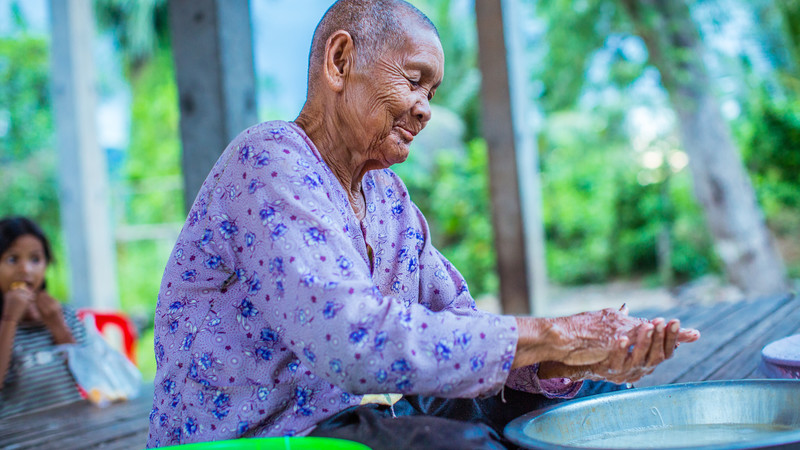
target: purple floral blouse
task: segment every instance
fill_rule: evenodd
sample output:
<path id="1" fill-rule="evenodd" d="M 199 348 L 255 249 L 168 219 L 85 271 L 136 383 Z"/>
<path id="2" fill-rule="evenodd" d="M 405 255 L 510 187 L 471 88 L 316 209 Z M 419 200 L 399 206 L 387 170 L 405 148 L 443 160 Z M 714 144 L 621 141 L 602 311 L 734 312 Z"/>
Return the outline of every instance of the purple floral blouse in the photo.
<path id="1" fill-rule="evenodd" d="M 148 447 L 251 436 L 305 435 L 316 423 L 360 402 L 362 394 L 395 393 L 456 397 L 488 396 L 497 393 L 507 381 L 518 338 L 515 318 L 478 311 L 463 277 L 432 245 L 425 219 L 412 202 L 402 181 L 390 170 L 368 172 L 362 181 L 367 207 L 366 219 L 357 220 L 344 190 L 304 131 L 292 123 L 278 121 L 261 123 L 243 132 L 228 146 L 204 182 L 166 266 L 155 315 L 155 349 L 157 371 Z M 534 368 L 515 371 L 508 385 L 552 396 L 573 396 L 580 384 L 561 380 L 537 381 Z"/>

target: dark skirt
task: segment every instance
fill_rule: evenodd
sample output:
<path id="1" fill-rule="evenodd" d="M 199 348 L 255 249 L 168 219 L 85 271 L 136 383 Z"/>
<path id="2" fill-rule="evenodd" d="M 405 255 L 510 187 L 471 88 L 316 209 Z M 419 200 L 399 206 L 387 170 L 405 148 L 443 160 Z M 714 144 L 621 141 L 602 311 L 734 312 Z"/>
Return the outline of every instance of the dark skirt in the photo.
<path id="1" fill-rule="evenodd" d="M 364 405 L 352 407 L 320 423 L 310 435 L 337 438 L 360 442 L 375 450 L 424 449 L 428 450 L 445 449 L 517 449 L 515 445 L 504 438 L 503 429 L 513 419 L 534 410 L 553 405 L 567 400 L 561 399 L 550 399 L 545 396 L 518 391 L 506 388 L 504 394 L 481 399 L 447 399 L 423 396 L 405 396 L 393 406 L 395 418 L 390 407 L 381 405 Z M 626 387 L 610 383 L 586 381 L 576 398 L 623 389 Z"/>

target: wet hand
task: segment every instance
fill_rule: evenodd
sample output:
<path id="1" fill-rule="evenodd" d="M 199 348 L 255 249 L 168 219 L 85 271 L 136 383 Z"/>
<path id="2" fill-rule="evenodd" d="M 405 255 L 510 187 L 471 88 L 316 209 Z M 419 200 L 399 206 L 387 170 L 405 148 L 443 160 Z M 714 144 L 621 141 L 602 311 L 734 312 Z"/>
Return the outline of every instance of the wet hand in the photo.
<path id="1" fill-rule="evenodd" d="M 544 361 L 557 362 L 569 366 L 581 366 L 585 370 L 589 368 L 600 377 L 635 371 L 637 367 L 654 366 L 672 356 L 675 347 L 682 342 L 693 342 L 699 338 L 699 331 L 688 329 L 680 329 L 677 319 L 664 324 L 662 319 L 652 321 L 630 317 L 624 304 L 619 310 L 609 308 L 603 310 L 550 319 L 518 317 L 517 322 L 519 333 L 517 348 L 512 368 L 535 364 Z"/>
<path id="2" fill-rule="evenodd" d="M 584 378 L 596 380 L 606 380 L 617 383 L 634 382 L 653 372 L 658 365 L 673 356 L 674 351 L 681 342 L 694 342 L 701 336 L 697 330 L 680 328 L 680 321 L 676 319 L 668 320 L 659 317 L 650 321 L 642 320 L 647 325 L 640 328 L 639 333 L 629 347 L 614 352 L 607 360 L 585 368 Z"/>
<path id="3" fill-rule="evenodd" d="M 606 360 L 594 364 L 578 366 L 561 366 L 551 363 L 544 363 L 540 368 L 540 377 L 562 377 L 574 379 L 605 380 L 620 384 L 636 382 L 645 376 L 653 372 L 658 365 L 672 356 L 677 345 L 682 342 L 694 342 L 701 336 L 697 330 L 680 328 L 680 322 L 676 319 L 668 321 L 662 318 L 657 318 L 650 321 L 639 319 L 643 325 L 639 327 L 634 339 L 628 344 L 620 344 L 618 348 L 611 352 Z"/>
<path id="4" fill-rule="evenodd" d="M 631 343 L 635 343 L 638 336 L 653 327 L 648 322 L 627 316 L 627 310 L 623 307 L 620 311 L 610 308 L 599 311 L 587 312 L 555 319 L 555 326 L 558 331 L 558 338 L 552 342 L 560 354 L 552 360 L 561 362 L 567 365 L 590 365 L 605 361 L 618 353 L 623 349 L 627 349 Z"/>

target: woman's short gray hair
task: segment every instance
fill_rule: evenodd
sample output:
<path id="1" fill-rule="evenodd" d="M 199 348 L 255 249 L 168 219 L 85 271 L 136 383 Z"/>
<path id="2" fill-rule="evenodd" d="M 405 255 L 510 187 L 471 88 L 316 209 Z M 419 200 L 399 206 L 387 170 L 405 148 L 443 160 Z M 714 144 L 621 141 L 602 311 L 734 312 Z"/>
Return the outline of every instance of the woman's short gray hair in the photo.
<path id="1" fill-rule="evenodd" d="M 323 56 L 328 38 L 337 31 L 342 30 L 347 31 L 352 37 L 356 50 L 356 64 L 362 67 L 373 62 L 378 54 L 388 45 L 403 38 L 407 30 L 404 19 L 410 19 L 430 29 L 438 36 L 438 31 L 429 18 L 415 7 L 404 0 L 339 0 L 329 8 L 317 26 L 313 37 L 309 59 L 309 82 L 317 70 Z"/>

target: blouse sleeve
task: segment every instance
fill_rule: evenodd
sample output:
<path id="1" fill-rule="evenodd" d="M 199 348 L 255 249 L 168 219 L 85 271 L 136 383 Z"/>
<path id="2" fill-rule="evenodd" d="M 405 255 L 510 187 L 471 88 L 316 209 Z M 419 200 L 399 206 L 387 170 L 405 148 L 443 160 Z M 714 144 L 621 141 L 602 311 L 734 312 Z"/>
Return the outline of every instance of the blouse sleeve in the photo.
<path id="1" fill-rule="evenodd" d="M 412 209 L 417 216 L 422 229 L 424 243 L 420 267 L 420 302 L 433 311 L 447 311 L 454 314 L 479 317 L 493 315 L 484 311 L 477 309 L 476 304 L 468 289 L 465 279 L 455 267 L 432 245 L 427 223 L 422 214 L 415 205 L 411 203 Z M 531 393 L 540 393 L 550 398 L 571 398 L 575 396 L 582 386 L 582 382 L 575 382 L 566 378 L 539 380 L 537 373 L 539 364 L 515 369 L 510 371 L 506 384 L 510 388 Z M 442 295 L 442 294 L 456 291 L 456 297 Z M 442 289 L 443 284 L 453 285 L 453 289 Z"/>
<path id="2" fill-rule="evenodd" d="M 228 265 L 242 292 L 237 321 L 264 320 L 280 341 L 286 344 L 314 374 L 352 394 L 399 392 L 447 397 L 472 397 L 496 393 L 505 384 L 518 338 L 513 317 L 490 315 L 461 315 L 448 310 L 432 311 L 420 304 L 405 304 L 395 297 L 382 295 L 372 281 L 369 265 L 351 237 L 353 232 L 341 215 L 334 186 L 327 185 L 314 158 L 299 140 L 284 139 L 279 145 L 265 145 L 258 136 L 241 137 L 231 145 L 230 155 L 214 185 L 215 201 L 207 205 L 207 229 L 199 244 L 213 264 Z"/>
<path id="3" fill-rule="evenodd" d="M 538 378 L 538 364 L 518 368 L 510 371 L 506 384 L 509 388 L 526 392 L 542 394 L 549 398 L 573 398 L 578 392 L 582 386 L 582 381 L 573 381 L 567 378 L 541 379 Z"/>

